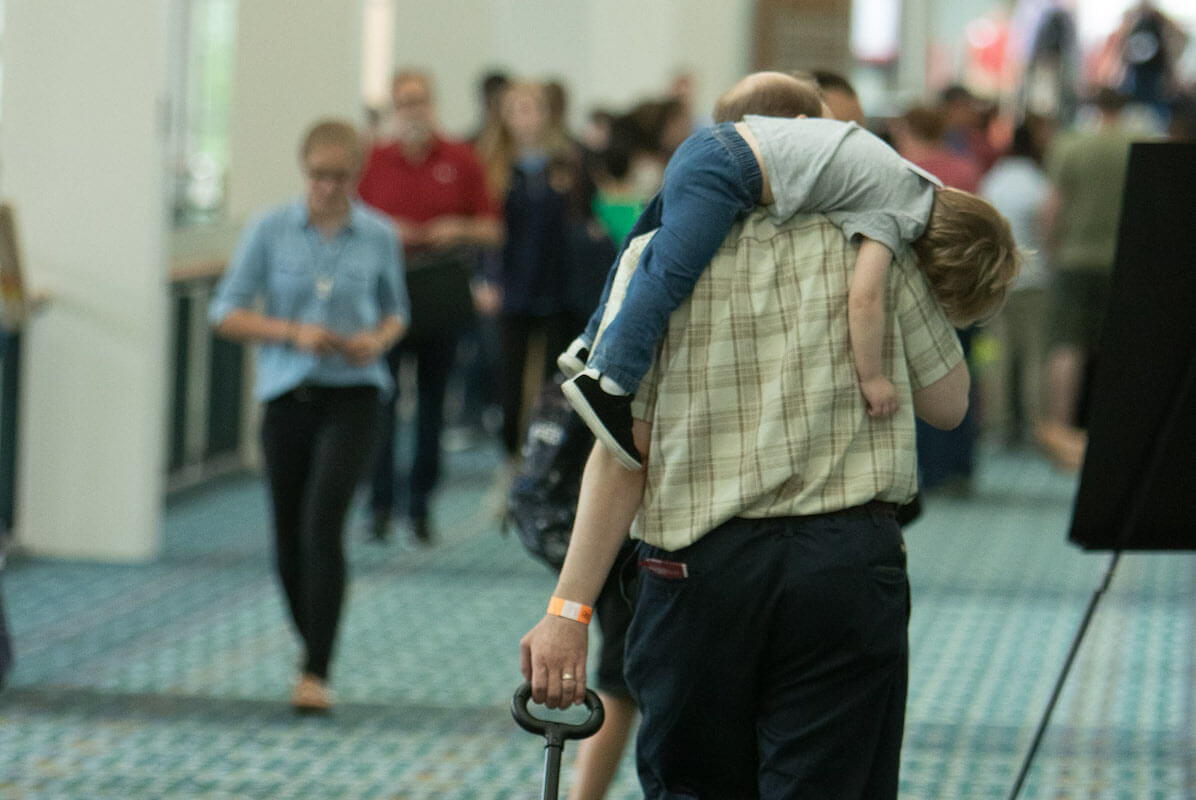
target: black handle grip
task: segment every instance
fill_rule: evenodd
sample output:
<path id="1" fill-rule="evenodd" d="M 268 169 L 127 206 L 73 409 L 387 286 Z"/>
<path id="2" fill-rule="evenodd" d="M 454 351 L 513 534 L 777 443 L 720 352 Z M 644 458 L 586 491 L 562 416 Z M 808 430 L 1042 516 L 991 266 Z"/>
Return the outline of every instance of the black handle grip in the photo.
<path id="1" fill-rule="evenodd" d="M 598 695 L 588 688 L 585 693 L 584 703 L 590 713 L 588 718 L 579 724 L 546 721 L 533 716 L 526 706 L 531 698 L 531 683 L 525 682 L 515 691 L 511 706 L 511 713 L 517 723 L 524 729 L 532 733 L 546 736 L 551 744 L 560 742 L 567 739 L 584 739 L 596 733 L 602 726 L 605 714 L 602 702 Z"/>

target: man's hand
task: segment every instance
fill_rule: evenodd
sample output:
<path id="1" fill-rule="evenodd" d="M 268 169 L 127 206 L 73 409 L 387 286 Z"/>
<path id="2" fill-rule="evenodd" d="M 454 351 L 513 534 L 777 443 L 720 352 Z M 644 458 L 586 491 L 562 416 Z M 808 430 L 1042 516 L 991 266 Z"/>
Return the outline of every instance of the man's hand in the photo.
<path id="1" fill-rule="evenodd" d="M 343 347 L 342 339 L 325 328 L 314 324 L 296 324 L 291 337 L 293 345 L 299 350 L 323 357 Z"/>
<path id="2" fill-rule="evenodd" d="M 883 376 L 861 381 L 860 386 L 867 403 L 867 413 L 874 418 L 887 418 L 895 414 L 899 407 L 898 395 L 895 386 Z"/>
<path id="3" fill-rule="evenodd" d="M 444 248 L 464 243 L 467 239 L 468 233 L 468 226 L 464 217 L 458 216 L 441 216 L 429 221 L 425 228 L 426 241 L 430 246 Z"/>
<path id="4" fill-rule="evenodd" d="M 395 229 L 403 247 L 410 247 L 421 246 L 427 243 L 428 238 L 424 226 L 409 220 L 398 217 L 393 217 Z"/>
<path id="5" fill-rule="evenodd" d="M 473 303 L 476 311 L 483 316 L 495 316 L 501 311 L 502 303 L 502 289 L 491 282 L 482 282 L 472 285 L 472 291 Z"/>
<path id="6" fill-rule="evenodd" d="M 340 349 L 341 355 L 354 366 L 366 366 L 379 358 L 385 350 L 382 338 L 376 331 L 361 331 L 343 342 Z"/>
<path id="7" fill-rule="evenodd" d="M 586 659 L 588 643 L 588 627 L 582 623 L 552 615 L 545 615 L 540 622 L 521 639 L 521 670 L 526 680 L 531 683 L 533 700 L 550 708 L 561 709 L 584 702 L 586 683 Z"/>

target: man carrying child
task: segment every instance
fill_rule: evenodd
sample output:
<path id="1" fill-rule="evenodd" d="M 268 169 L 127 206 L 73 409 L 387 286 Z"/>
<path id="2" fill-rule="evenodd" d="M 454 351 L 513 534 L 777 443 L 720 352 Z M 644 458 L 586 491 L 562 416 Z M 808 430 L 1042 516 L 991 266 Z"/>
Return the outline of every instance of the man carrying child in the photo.
<path id="1" fill-rule="evenodd" d="M 610 448 L 596 444 L 586 469 L 570 549 L 547 614 L 521 641 L 521 666 L 537 701 L 564 708 L 584 696 L 588 613 L 633 519 L 642 586 L 627 639 L 626 679 L 644 716 L 636 748 L 640 780 L 646 797 L 895 798 L 907 686 L 909 591 L 904 547 L 893 509 L 915 492 L 914 414 L 940 428 L 954 427 L 966 412 L 969 379 L 956 336 L 909 247 L 901 246 L 882 273 L 879 367 L 894 387 L 895 411 L 870 416 L 852 352 L 847 308 L 858 260 L 851 239 L 824 215 L 796 215 L 779 222 L 758 208 L 737 223 L 674 314 L 630 405 L 633 445 L 646 468 L 629 471 Z M 615 316 L 655 237 L 641 236 L 630 241 L 608 288 L 608 307 Z"/>

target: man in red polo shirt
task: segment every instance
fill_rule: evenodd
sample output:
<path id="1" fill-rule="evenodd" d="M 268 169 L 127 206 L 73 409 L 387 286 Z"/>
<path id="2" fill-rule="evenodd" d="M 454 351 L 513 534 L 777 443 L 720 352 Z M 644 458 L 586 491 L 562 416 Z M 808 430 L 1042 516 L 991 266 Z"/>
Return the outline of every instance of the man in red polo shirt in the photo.
<path id="1" fill-rule="evenodd" d="M 358 189 L 361 200 L 393 218 L 403 249 L 412 310 L 410 335 L 387 355 L 390 368 L 396 374 L 403 354 L 412 353 L 417 361 L 418 431 L 410 482 L 408 511 L 417 540 L 427 545 L 433 539 L 428 520 L 428 500 L 438 478 L 444 395 L 460 334 L 472 315 L 471 302 L 497 305 L 497 298 L 484 291 L 472 300 L 468 283 L 477 262 L 478 249 L 500 247 L 504 234 L 500 212 L 487 190 L 483 171 L 470 145 L 445 139 L 437 129 L 430 77 L 425 72 L 404 70 L 396 74 L 393 83 L 396 141 L 375 147 L 369 155 Z M 395 486 L 394 441 L 394 397 L 386 402 L 371 496 L 373 536 L 386 539 L 394 503 Z"/>

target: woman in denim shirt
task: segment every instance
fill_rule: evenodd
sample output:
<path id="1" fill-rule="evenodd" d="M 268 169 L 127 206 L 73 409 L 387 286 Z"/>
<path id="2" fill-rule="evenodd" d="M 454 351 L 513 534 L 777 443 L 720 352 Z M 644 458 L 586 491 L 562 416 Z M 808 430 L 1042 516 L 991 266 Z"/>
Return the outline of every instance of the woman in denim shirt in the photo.
<path id="1" fill-rule="evenodd" d="M 327 677 L 347 578 L 342 538 L 347 509 L 374 445 L 380 393 L 390 392 L 391 378 L 380 357 L 404 334 L 410 316 L 397 235 L 389 221 L 349 198 L 363 160 L 357 131 L 348 123 L 324 120 L 310 128 L 299 152 L 306 179 L 305 197 L 261 214 L 249 224 L 217 290 L 208 315 L 218 335 L 258 345 L 256 397 L 266 404 L 261 438 L 273 511 L 277 568 L 292 618 L 303 645 L 302 672 L 292 694 L 292 704 L 298 711 L 325 711 L 332 706 Z"/>

